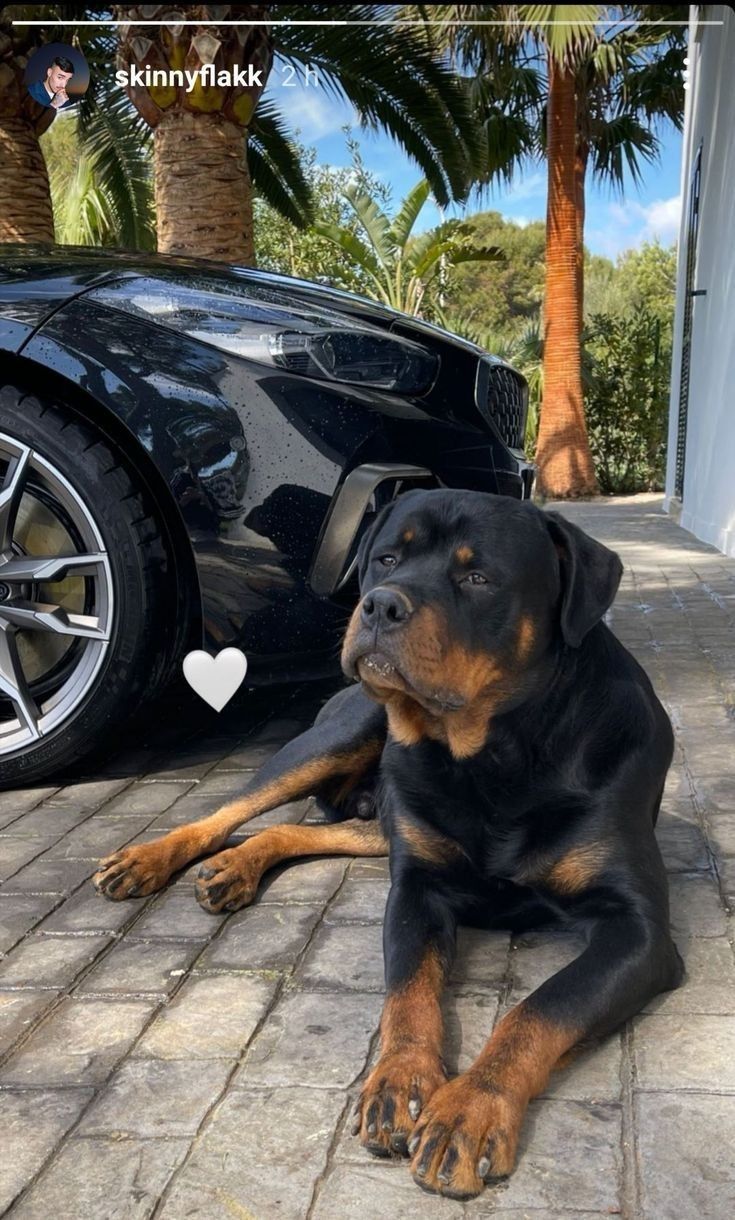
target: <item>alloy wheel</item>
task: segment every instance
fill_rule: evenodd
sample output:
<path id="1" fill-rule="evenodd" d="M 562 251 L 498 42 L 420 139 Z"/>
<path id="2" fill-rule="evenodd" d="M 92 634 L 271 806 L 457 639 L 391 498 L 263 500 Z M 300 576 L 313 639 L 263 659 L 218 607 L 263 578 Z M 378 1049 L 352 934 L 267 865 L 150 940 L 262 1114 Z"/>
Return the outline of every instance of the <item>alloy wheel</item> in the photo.
<path id="1" fill-rule="evenodd" d="M 90 507 L 57 468 L 35 449 L 8 435 L 0 432 L 0 764 L 3 756 L 40 742 L 67 719 L 92 688 L 110 644 L 114 609 L 113 585 L 108 554 Z"/>

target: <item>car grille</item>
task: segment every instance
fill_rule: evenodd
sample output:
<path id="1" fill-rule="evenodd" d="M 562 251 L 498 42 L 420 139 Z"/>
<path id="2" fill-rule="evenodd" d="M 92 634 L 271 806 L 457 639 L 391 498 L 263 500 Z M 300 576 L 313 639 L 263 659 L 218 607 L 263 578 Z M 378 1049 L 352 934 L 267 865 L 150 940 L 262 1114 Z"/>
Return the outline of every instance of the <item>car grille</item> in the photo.
<path id="1" fill-rule="evenodd" d="M 506 445 L 511 448 L 522 449 L 524 445 L 527 405 L 527 390 L 525 380 L 511 368 L 501 364 L 490 364 L 485 401 L 477 403 L 484 416 L 493 421 Z"/>

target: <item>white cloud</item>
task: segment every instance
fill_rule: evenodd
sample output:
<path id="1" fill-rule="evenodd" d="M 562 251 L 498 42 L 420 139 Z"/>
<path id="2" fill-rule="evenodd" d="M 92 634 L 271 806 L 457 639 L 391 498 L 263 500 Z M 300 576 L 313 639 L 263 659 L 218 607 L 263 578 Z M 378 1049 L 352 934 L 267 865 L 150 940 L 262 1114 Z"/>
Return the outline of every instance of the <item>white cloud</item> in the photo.
<path id="1" fill-rule="evenodd" d="M 599 224 L 588 226 L 585 235 L 585 244 L 595 253 L 602 254 L 612 259 L 625 250 L 639 247 L 646 242 L 651 242 L 657 239 L 664 245 L 670 245 L 678 239 L 681 200 L 679 195 L 663 200 L 655 200 L 647 204 L 642 204 L 636 201 L 610 202 L 607 206 L 607 213 Z"/>
<path id="2" fill-rule="evenodd" d="M 678 195 L 666 200 L 658 200 L 644 206 L 633 203 L 633 208 L 639 209 L 641 215 L 645 220 L 645 227 L 650 237 L 658 237 L 665 244 L 675 241 L 678 237 L 682 198 Z"/>
<path id="3" fill-rule="evenodd" d="M 290 77 L 274 71 L 268 81 L 268 100 L 276 103 L 291 129 L 299 131 L 301 140 L 305 143 L 315 142 L 338 131 L 346 124 L 355 125 L 359 119 L 350 102 L 329 95 L 324 88 L 302 82 L 297 75 Z"/>
<path id="4" fill-rule="evenodd" d="M 345 118 L 323 93 L 315 89 L 300 89 L 298 95 L 298 104 L 292 109 L 283 103 L 282 96 L 278 98 L 286 111 L 291 110 L 290 117 L 302 134 L 302 138 L 307 142 L 317 140 L 328 134 L 338 131 L 345 122 Z"/>
<path id="5" fill-rule="evenodd" d="M 630 225 L 632 220 L 631 215 L 630 208 L 618 202 L 611 202 L 608 206 L 608 212 L 609 218 L 617 224 L 624 226 Z"/>

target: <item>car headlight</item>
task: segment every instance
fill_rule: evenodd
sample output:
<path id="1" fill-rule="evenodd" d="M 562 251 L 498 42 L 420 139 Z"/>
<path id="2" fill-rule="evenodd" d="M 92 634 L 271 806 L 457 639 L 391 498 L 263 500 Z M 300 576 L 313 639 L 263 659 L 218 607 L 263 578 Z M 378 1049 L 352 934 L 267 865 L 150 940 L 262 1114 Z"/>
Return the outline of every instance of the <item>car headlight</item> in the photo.
<path id="1" fill-rule="evenodd" d="M 313 308 L 305 303 L 292 304 L 286 292 L 251 284 L 225 293 L 205 281 L 201 287 L 191 287 L 164 279 L 130 277 L 98 287 L 86 296 L 112 308 L 125 311 L 247 359 L 312 378 L 391 391 L 412 396 L 424 392 L 433 384 L 438 368 L 439 358 L 419 345 L 327 309 Z"/>

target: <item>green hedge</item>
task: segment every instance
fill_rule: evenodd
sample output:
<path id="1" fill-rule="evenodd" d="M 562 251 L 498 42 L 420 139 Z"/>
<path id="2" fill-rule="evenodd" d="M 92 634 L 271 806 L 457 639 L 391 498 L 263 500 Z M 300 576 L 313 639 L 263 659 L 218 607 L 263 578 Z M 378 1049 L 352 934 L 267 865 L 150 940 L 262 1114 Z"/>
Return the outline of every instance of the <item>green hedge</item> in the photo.
<path id="1" fill-rule="evenodd" d="M 634 315 L 595 314 L 589 320 L 585 333 L 585 346 L 590 359 L 590 377 L 585 390 L 585 407 L 589 439 L 601 492 L 610 494 L 662 489 L 664 485 L 671 357 L 671 327 L 646 309 L 641 309 Z"/>

